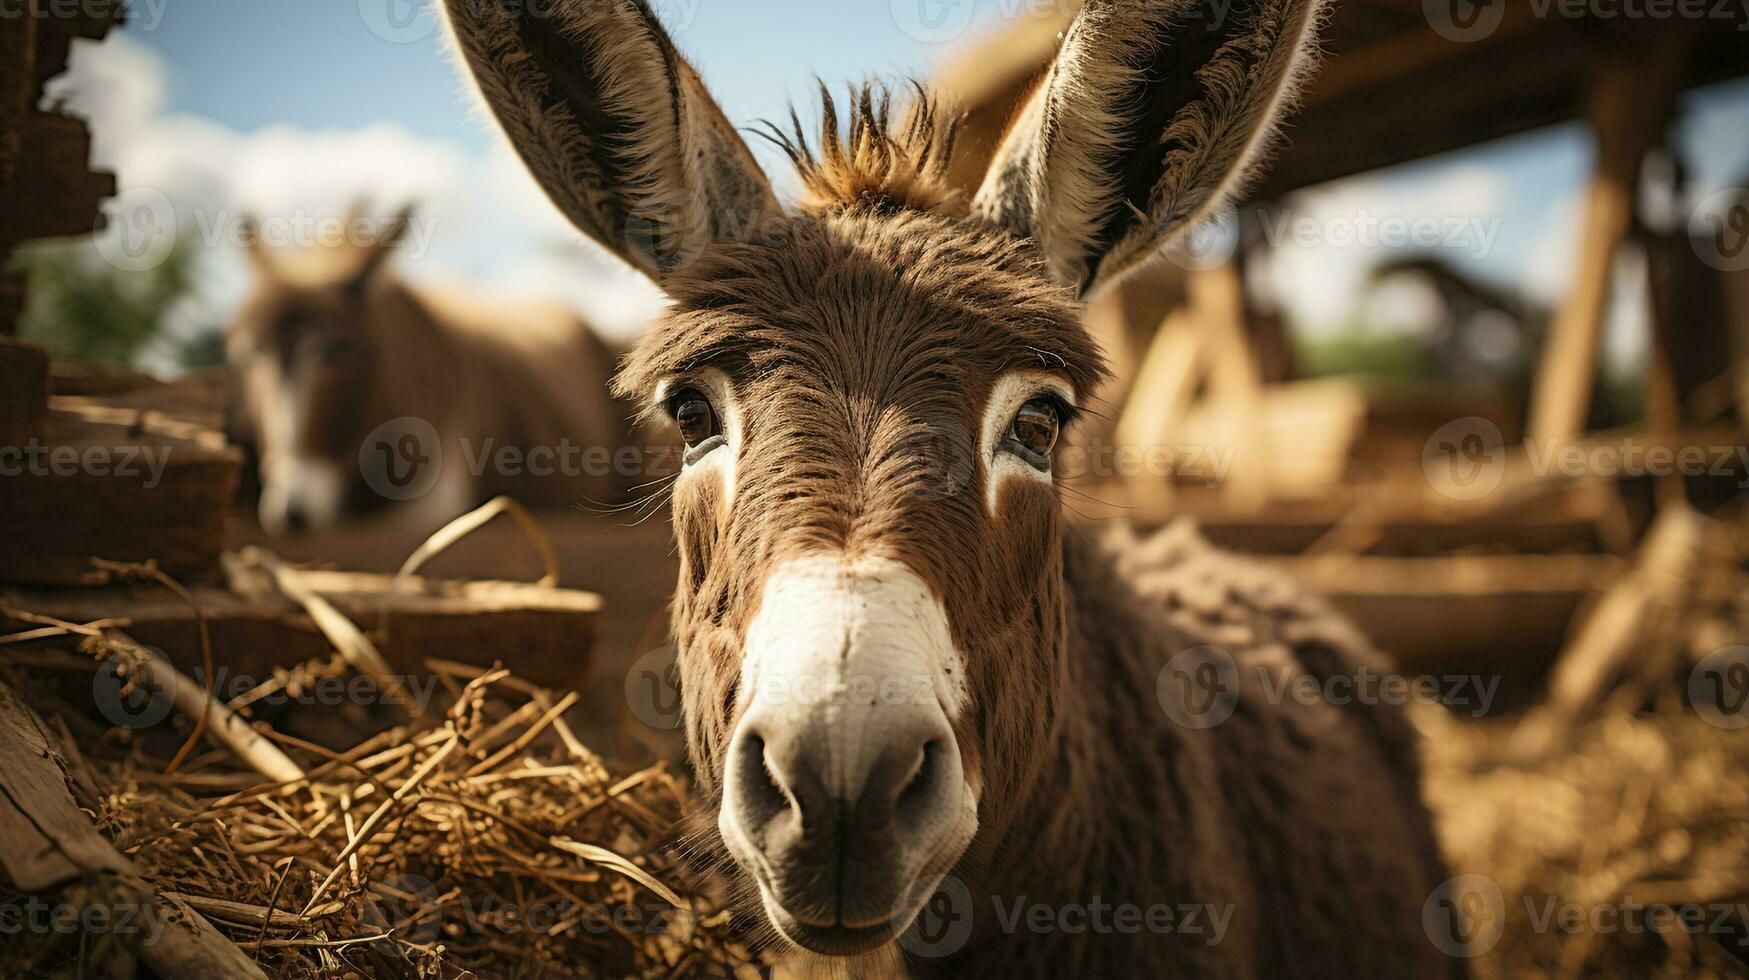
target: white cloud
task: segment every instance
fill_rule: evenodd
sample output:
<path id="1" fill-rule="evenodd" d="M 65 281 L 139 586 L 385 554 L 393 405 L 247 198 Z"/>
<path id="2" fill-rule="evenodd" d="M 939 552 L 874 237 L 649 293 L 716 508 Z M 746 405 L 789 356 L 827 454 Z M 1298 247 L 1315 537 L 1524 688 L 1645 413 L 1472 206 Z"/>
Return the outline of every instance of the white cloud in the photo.
<path id="1" fill-rule="evenodd" d="M 101 45 L 77 40 L 69 51 L 69 70 L 46 84 L 43 101 L 64 106 L 90 121 L 93 135 L 93 162 L 100 167 L 114 166 L 118 147 L 131 141 L 136 129 L 162 112 L 168 101 L 167 73 L 163 61 L 153 50 L 124 35 L 117 34 Z"/>
<path id="2" fill-rule="evenodd" d="M 1354 321 L 1367 292 L 1368 278 L 1376 265 L 1403 252 L 1436 252 L 1458 264 L 1476 266 L 1486 262 L 1496 247 L 1509 194 L 1500 173 L 1480 166 L 1455 166 L 1421 177 L 1370 175 L 1343 180 L 1290 195 L 1280 219 L 1270 222 L 1269 234 L 1279 237 L 1257 268 L 1265 288 L 1294 318 L 1297 327 L 1315 333 L 1338 329 Z"/>
<path id="3" fill-rule="evenodd" d="M 623 341 L 642 329 L 663 298 L 653 285 L 590 245 L 558 214 L 507 147 L 476 157 L 454 142 L 425 138 L 394 122 L 321 132 L 281 124 L 242 134 L 204 117 L 166 113 L 168 67 L 155 51 L 123 35 L 101 44 L 76 44 L 68 73 L 51 83 L 49 96 L 91 122 L 94 166 L 115 171 L 123 195 L 160 192 L 173 208 L 176 225 L 200 247 L 195 272 L 199 294 L 177 310 L 169 329 L 183 335 L 224 322 L 245 291 L 250 273 L 234 244 L 234 230 L 241 215 L 311 220 L 344 214 L 355 202 L 379 215 L 412 201 L 431 246 L 403 253 L 401 271 L 411 279 L 467 281 L 493 292 L 553 298 L 569 302 L 610 336 Z"/>

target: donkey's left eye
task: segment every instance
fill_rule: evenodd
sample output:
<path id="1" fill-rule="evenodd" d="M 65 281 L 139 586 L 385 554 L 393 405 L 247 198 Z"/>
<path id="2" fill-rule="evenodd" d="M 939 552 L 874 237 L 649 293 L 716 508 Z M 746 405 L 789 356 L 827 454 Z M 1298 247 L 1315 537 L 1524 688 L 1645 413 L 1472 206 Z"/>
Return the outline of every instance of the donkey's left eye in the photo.
<path id="1" fill-rule="evenodd" d="M 1019 455 L 1038 469 L 1049 469 L 1051 455 L 1058 440 L 1062 423 L 1062 411 L 1053 399 L 1040 397 L 1030 400 L 1021 407 L 1010 427 L 1005 443 Z"/>
<path id="2" fill-rule="evenodd" d="M 695 388 L 685 388 L 669 400 L 668 407 L 688 448 L 696 447 L 720 434 L 720 428 L 714 411 L 708 399 Z"/>

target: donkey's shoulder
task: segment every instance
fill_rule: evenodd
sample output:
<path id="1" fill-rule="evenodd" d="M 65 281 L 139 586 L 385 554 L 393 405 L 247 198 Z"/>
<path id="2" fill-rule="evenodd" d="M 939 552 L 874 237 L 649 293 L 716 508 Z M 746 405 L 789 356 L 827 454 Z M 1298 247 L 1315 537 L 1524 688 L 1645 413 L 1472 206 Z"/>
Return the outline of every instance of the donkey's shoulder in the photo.
<path id="1" fill-rule="evenodd" d="M 1417 733 L 1402 705 L 1378 698 L 1348 696 L 1357 686 L 1386 677 L 1395 667 L 1358 629 L 1323 599 L 1302 589 L 1279 570 L 1224 552 L 1207 542 L 1192 520 L 1180 520 L 1151 535 L 1139 535 L 1126 525 L 1070 540 L 1065 561 L 1079 609 L 1090 643 L 1124 664 L 1113 669 L 1152 676 L 1182 651 L 1206 647 L 1235 669 L 1242 689 L 1241 715 L 1274 714 L 1281 722 L 1333 734 L 1326 723 L 1345 716 L 1353 732 L 1372 744 L 1395 775 L 1404 800 L 1415 800 L 1419 773 Z M 1290 694 L 1309 690 L 1344 695 L 1311 703 Z"/>
<path id="2" fill-rule="evenodd" d="M 1284 646 L 1296 653 L 1304 668 L 1312 672 L 1388 669 L 1388 662 L 1361 633 L 1320 596 L 1305 591 L 1280 571 L 1250 559 L 1226 553 L 1207 542 L 1193 520 L 1181 519 L 1154 533 L 1140 536 L 1129 525 L 1120 525 L 1081 545 L 1095 551 L 1090 561 L 1107 567 L 1124 592 L 1166 618 L 1183 640 L 1216 645 L 1236 653 Z"/>

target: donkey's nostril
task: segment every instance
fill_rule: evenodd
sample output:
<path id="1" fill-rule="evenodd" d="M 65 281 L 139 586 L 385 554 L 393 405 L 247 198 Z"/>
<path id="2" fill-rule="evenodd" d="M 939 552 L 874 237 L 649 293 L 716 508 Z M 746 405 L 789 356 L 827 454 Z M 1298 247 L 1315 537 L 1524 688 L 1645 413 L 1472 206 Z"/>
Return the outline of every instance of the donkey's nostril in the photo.
<path id="1" fill-rule="evenodd" d="M 914 771 L 906 782 L 897 802 L 897 816 L 904 822 L 912 822 L 933 806 L 943 778 L 945 747 L 940 740 L 931 740 L 924 745 Z"/>
<path id="2" fill-rule="evenodd" d="M 765 824 L 779 816 L 791 807 L 791 798 L 779 780 L 779 771 L 769 756 L 764 739 L 757 736 L 749 736 L 741 741 L 734 771 L 738 796 L 745 815 L 757 826 Z"/>

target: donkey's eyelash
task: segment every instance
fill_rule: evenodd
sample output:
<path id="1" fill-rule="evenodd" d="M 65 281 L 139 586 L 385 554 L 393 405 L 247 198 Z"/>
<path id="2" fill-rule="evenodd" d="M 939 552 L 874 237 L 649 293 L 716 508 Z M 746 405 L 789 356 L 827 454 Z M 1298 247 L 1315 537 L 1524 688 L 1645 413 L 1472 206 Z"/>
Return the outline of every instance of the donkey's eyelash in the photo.
<path id="1" fill-rule="evenodd" d="M 1078 421 L 1084 414 L 1082 410 L 1067 399 L 1059 392 L 1054 389 L 1045 389 L 1034 396 L 1035 399 L 1044 400 L 1052 404 L 1058 413 L 1060 428 L 1067 429 Z"/>

